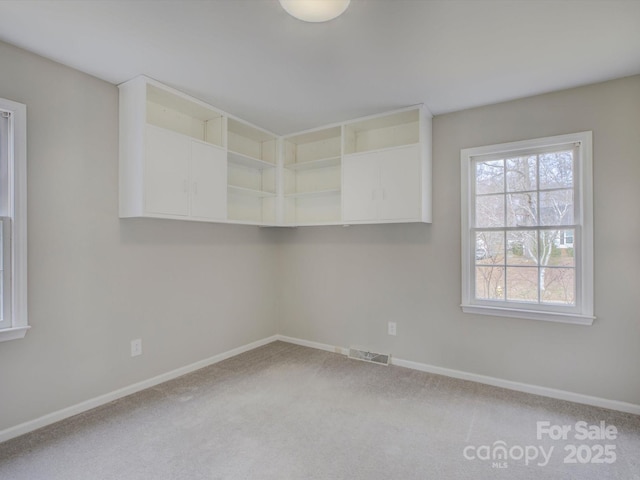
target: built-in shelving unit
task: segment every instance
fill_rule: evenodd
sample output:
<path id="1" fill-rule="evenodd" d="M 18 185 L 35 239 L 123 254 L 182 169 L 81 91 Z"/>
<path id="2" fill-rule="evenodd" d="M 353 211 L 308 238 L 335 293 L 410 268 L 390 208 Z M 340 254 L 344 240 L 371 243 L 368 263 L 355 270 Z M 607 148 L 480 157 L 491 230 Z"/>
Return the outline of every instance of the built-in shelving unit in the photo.
<path id="1" fill-rule="evenodd" d="M 272 192 L 268 192 L 261 190 L 259 190 L 231 185 L 229 185 L 228 190 L 230 194 L 245 195 L 251 196 L 259 198 L 274 197 L 277 195 Z"/>
<path id="2" fill-rule="evenodd" d="M 289 225 L 308 224 L 318 222 L 339 224 L 341 220 L 341 170 L 342 148 L 342 126 L 334 126 L 329 128 L 319 129 L 285 137 L 283 141 L 283 149 L 284 167 L 283 171 L 284 191 L 284 223 Z"/>
<path id="3" fill-rule="evenodd" d="M 324 158 L 316 160 L 307 161 L 296 163 L 292 163 L 285 166 L 285 168 L 295 171 L 298 170 L 304 170 L 321 168 L 328 167 L 339 166 L 341 162 L 341 156 L 336 156 L 334 157 Z"/>
<path id="4" fill-rule="evenodd" d="M 222 113 L 198 101 L 157 86 L 147 82 L 146 87 L 146 123 L 167 130 L 182 134 L 207 143 L 221 147 L 225 147 L 225 129 L 224 125 L 225 119 Z"/>
<path id="5" fill-rule="evenodd" d="M 146 77 L 141 76 L 120 85 L 120 217 L 149 217 L 274 226 L 333 225 L 362 223 L 431 222 L 430 115 L 419 106 L 332 125 L 281 137 L 226 113 L 201 101 Z"/>
<path id="6" fill-rule="evenodd" d="M 285 198 L 300 198 L 319 197 L 329 195 L 340 195 L 340 188 L 330 189 L 313 191 L 284 194 Z"/>
<path id="7" fill-rule="evenodd" d="M 412 108 L 395 113 L 381 115 L 361 120 L 347 123 L 345 127 L 344 155 L 398 147 L 420 143 L 420 108 Z"/>
<path id="8" fill-rule="evenodd" d="M 399 111 L 345 123 L 342 174 L 342 219 L 344 223 L 382 223 L 431 222 L 431 176 L 430 143 L 431 122 L 420 107 L 412 107 Z"/>
<path id="9" fill-rule="evenodd" d="M 227 165 L 225 145 L 226 118 L 222 112 L 186 95 L 143 77 L 139 77 L 120 86 L 120 217 L 137 217 L 141 216 L 209 221 L 225 221 L 227 216 L 226 209 L 226 187 Z"/>
<path id="10" fill-rule="evenodd" d="M 229 118 L 227 124 L 228 164 L 228 216 L 229 220 L 248 222 L 254 222 L 260 224 L 274 224 L 276 220 L 276 171 L 278 150 L 277 146 L 278 142 L 277 136 L 268 132 L 236 119 Z"/>

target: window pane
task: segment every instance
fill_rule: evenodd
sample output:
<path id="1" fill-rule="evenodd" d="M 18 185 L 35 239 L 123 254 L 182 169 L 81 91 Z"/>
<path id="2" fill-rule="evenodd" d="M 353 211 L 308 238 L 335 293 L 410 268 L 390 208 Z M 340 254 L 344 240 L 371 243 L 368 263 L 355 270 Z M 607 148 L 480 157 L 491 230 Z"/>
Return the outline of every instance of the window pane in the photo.
<path id="1" fill-rule="evenodd" d="M 557 245 L 559 241 L 559 230 L 541 230 L 539 233 L 539 241 L 538 245 L 539 249 L 539 262 L 540 266 L 547 266 L 551 260 L 552 256 L 557 249 Z"/>
<path id="2" fill-rule="evenodd" d="M 541 266 L 568 267 L 575 267 L 575 263 L 573 243 L 574 229 L 569 230 L 561 230 L 545 231 L 541 232 L 541 240 L 547 244 L 550 249 L 546 262 Z M 567 239 L 570 240 L 571 243 L 567 243 Z"/>
<path id="3" fill-rule="evenodd" d="M 537 225 L 537 201 L 535 193 L 527 193 L 523 194 L 507 194 L 507 226 L 515 227 L 522 226 L 533 226 Z"/>
<path id="4" fill-rule="evenodd" d="M 504 286 L 504 267 L 500 266 L 476 266 L 476 290 L 475 295 L 477 299 L 488 300 L 504 300 L 505 289 Z"/>
<path id="5" fill-rule="evenodd" d="M 505 223 L 504 216 L 504 195 L 489 195 L 476 197 L 476 227 L 480 228 L 495 227 L 503 227 Z"/>
<path id="6" fill-rule="evenodd" d="M 507 191 L 531 191 L 537 189 L 537 169 L 536 156 L 526 156 L 506 160 L 507 170 Z"/>
<path id="7" fill-rule="evenodd" d="M 524 230 L 522 231 L 515 231 L 507 232 L 507 265 L 521 265 L 536 266 L 538 263 L 538 235 L 536 230 Z"/>
<path id="8" fill-rule="evenodd" d="M 575 268 L 541 268 L 541 283 L 544 287 L 541 293 L 541 299 L 542 303 L 550 303 L 570 305 L 575 305 Z"/>
<path id="9" fill-rule="evenodd" d="M 552 191 L 540 192 L 540 207 L 541 225 L 571 225 L 575 222 L 573 213 L 574 209 L 573 190 L 566 189 Z"/>
<path id="10" fill-rule="evenodd" d="M 507 300 L 514 301 L 538 302 L 538 267 L 507 267 Z"/>
<path id="11" fill-rule="evenodd" d="M 475 255 L 476 264 L 481 265 L 487 265 L 504 264 L 504 253 L 505 249 L 504 242 L 504 232 L 476 232 Z"/>
<path id="12" fill-rule="evenodd" d="M 573 151 L 565 151 L 543 154 L 539 155 L 539 177 L 540 189 L 565 188 L 573 188 Z"/>
<path id="13" fill-rule="evenodd" d="M 495 160 L 491 161 L 476 161 L 476 194 L 480 194 L 499 193 L 504 191 L 504 164 L 503 160 Z"/>

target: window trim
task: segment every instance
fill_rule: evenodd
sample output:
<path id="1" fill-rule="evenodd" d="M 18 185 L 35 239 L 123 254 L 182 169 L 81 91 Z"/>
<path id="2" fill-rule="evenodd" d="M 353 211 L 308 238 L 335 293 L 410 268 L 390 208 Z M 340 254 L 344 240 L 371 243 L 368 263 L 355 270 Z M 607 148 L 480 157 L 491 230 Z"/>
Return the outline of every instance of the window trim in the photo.
<path id="1" fill-rule="evenodd" d="M 461 218 L 462 300 L 461 307 L 464 313 L 468 313 L 586 325 L 592 325 L 595 318 L 593 304 L 593 200 L 592 131 L 576 133 L 472 148 L 461 149 Z M 580 143 L 574 171 L 576 200 L 579 206 L 578 216 L 575 220 L 576 228 L 575 236 L 579 235 L 581 242 L 579 251 L 576 250 L 576 289 L 579 290 L 575 307 L 548 305 L 524 304 L 520 307 L 513 303 L 503 302 L 501 306 L 493 302 L 474 299 L 473 286 L 475 244 L 471 232 L 473 183 L 475 179 L 475 174 L 472 168 L 474 157 L 492 155 L 503 155 L 533 149 L 562 145 L 569 143 Z"/>
<path id="2" fill-rule="evenodd" d="M 26 105 L 0 98 L 0 110 L 10 112 L 9 132 L 8 187 L 9 193 L 8 210 L 4 215 L 10 218 L 11 238 L 11 252 L 10 256 L 11 266 L 11 317 L 9 327 L 0 328 L 0 342 L 14 339 L 23 338 L 30 327 L 28 323 L 27 298 L 27 178 Z"/>

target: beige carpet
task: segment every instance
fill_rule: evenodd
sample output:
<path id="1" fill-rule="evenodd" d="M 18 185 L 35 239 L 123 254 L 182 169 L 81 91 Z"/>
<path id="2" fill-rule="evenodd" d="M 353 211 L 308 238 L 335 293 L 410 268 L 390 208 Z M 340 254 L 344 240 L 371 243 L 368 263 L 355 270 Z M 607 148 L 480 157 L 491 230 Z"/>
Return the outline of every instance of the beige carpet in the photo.
<path id="1" fill-rule="evenodd" d="M 0 480 L 200 479 L 542 479 L 640 479 L 640 417 L 500 389 L 396 367 L 384 367 L 351 360 L 337 354 L 276 342 L 0 445 Z M 601 421 L 618 429 L 616 440 L 575 440 L 576 421 L 599 426 Z M 536 424 L 539 420 L 573 427 L 566 440 L 536 439 Z M 508 459 L 484 460 L 487 454 L 500 453 L 498 446 L 506 446 Z M 566 445 L 576 445 L 576 463 L 563 463 L 571 448 Z M 538 458 L 526 462 L 520 455 L 534 456 L 534 449 Z M 545 467 L 540 447 L 550 456 Z M 612 463 L 590 463 L 613 458 L 612 451 L 616 457 Z"/>

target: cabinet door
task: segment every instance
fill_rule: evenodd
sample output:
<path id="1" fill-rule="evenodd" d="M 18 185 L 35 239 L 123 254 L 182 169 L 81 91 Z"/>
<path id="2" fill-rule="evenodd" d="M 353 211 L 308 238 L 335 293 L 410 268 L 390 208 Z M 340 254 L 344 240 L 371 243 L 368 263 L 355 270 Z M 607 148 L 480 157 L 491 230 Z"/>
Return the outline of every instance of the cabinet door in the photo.
<path id="1" fill-rule="evenodd" d="M 419 220 L 421 212 L 421 168 L 420 147 L 416 145 L 388 150 L 379 153 L 381 196 L 379 207 L 379 220 L 383 221 L 394 220 Z"/>
<path id="2" fill-rule="evenodd" d="M 145 193 L 145 208 L 148 213 L 188 216 L 188 187 L 187 183 L 190 148 L 190 140 L 185 136 L 166 130 L 152 126 L 147 126 L 146 131 Z"/>
<path id="3" fill-rule="evenodd" d="M 361 154 L 343 157 L 343 173 L 342 188 L 343 222 L 374 220 L 377 218 L 377 199 L 379 194 L 380 176 L 377 154 Z"/>
<path id="4" fill-rule="evenodd" d="M 226 220 L 227 208 L 227 167 L 226 152 L 220 148 L 192 141 L 191 148 L 191 177 L 192 187 L 191 216 L 214 220 Z"/>

